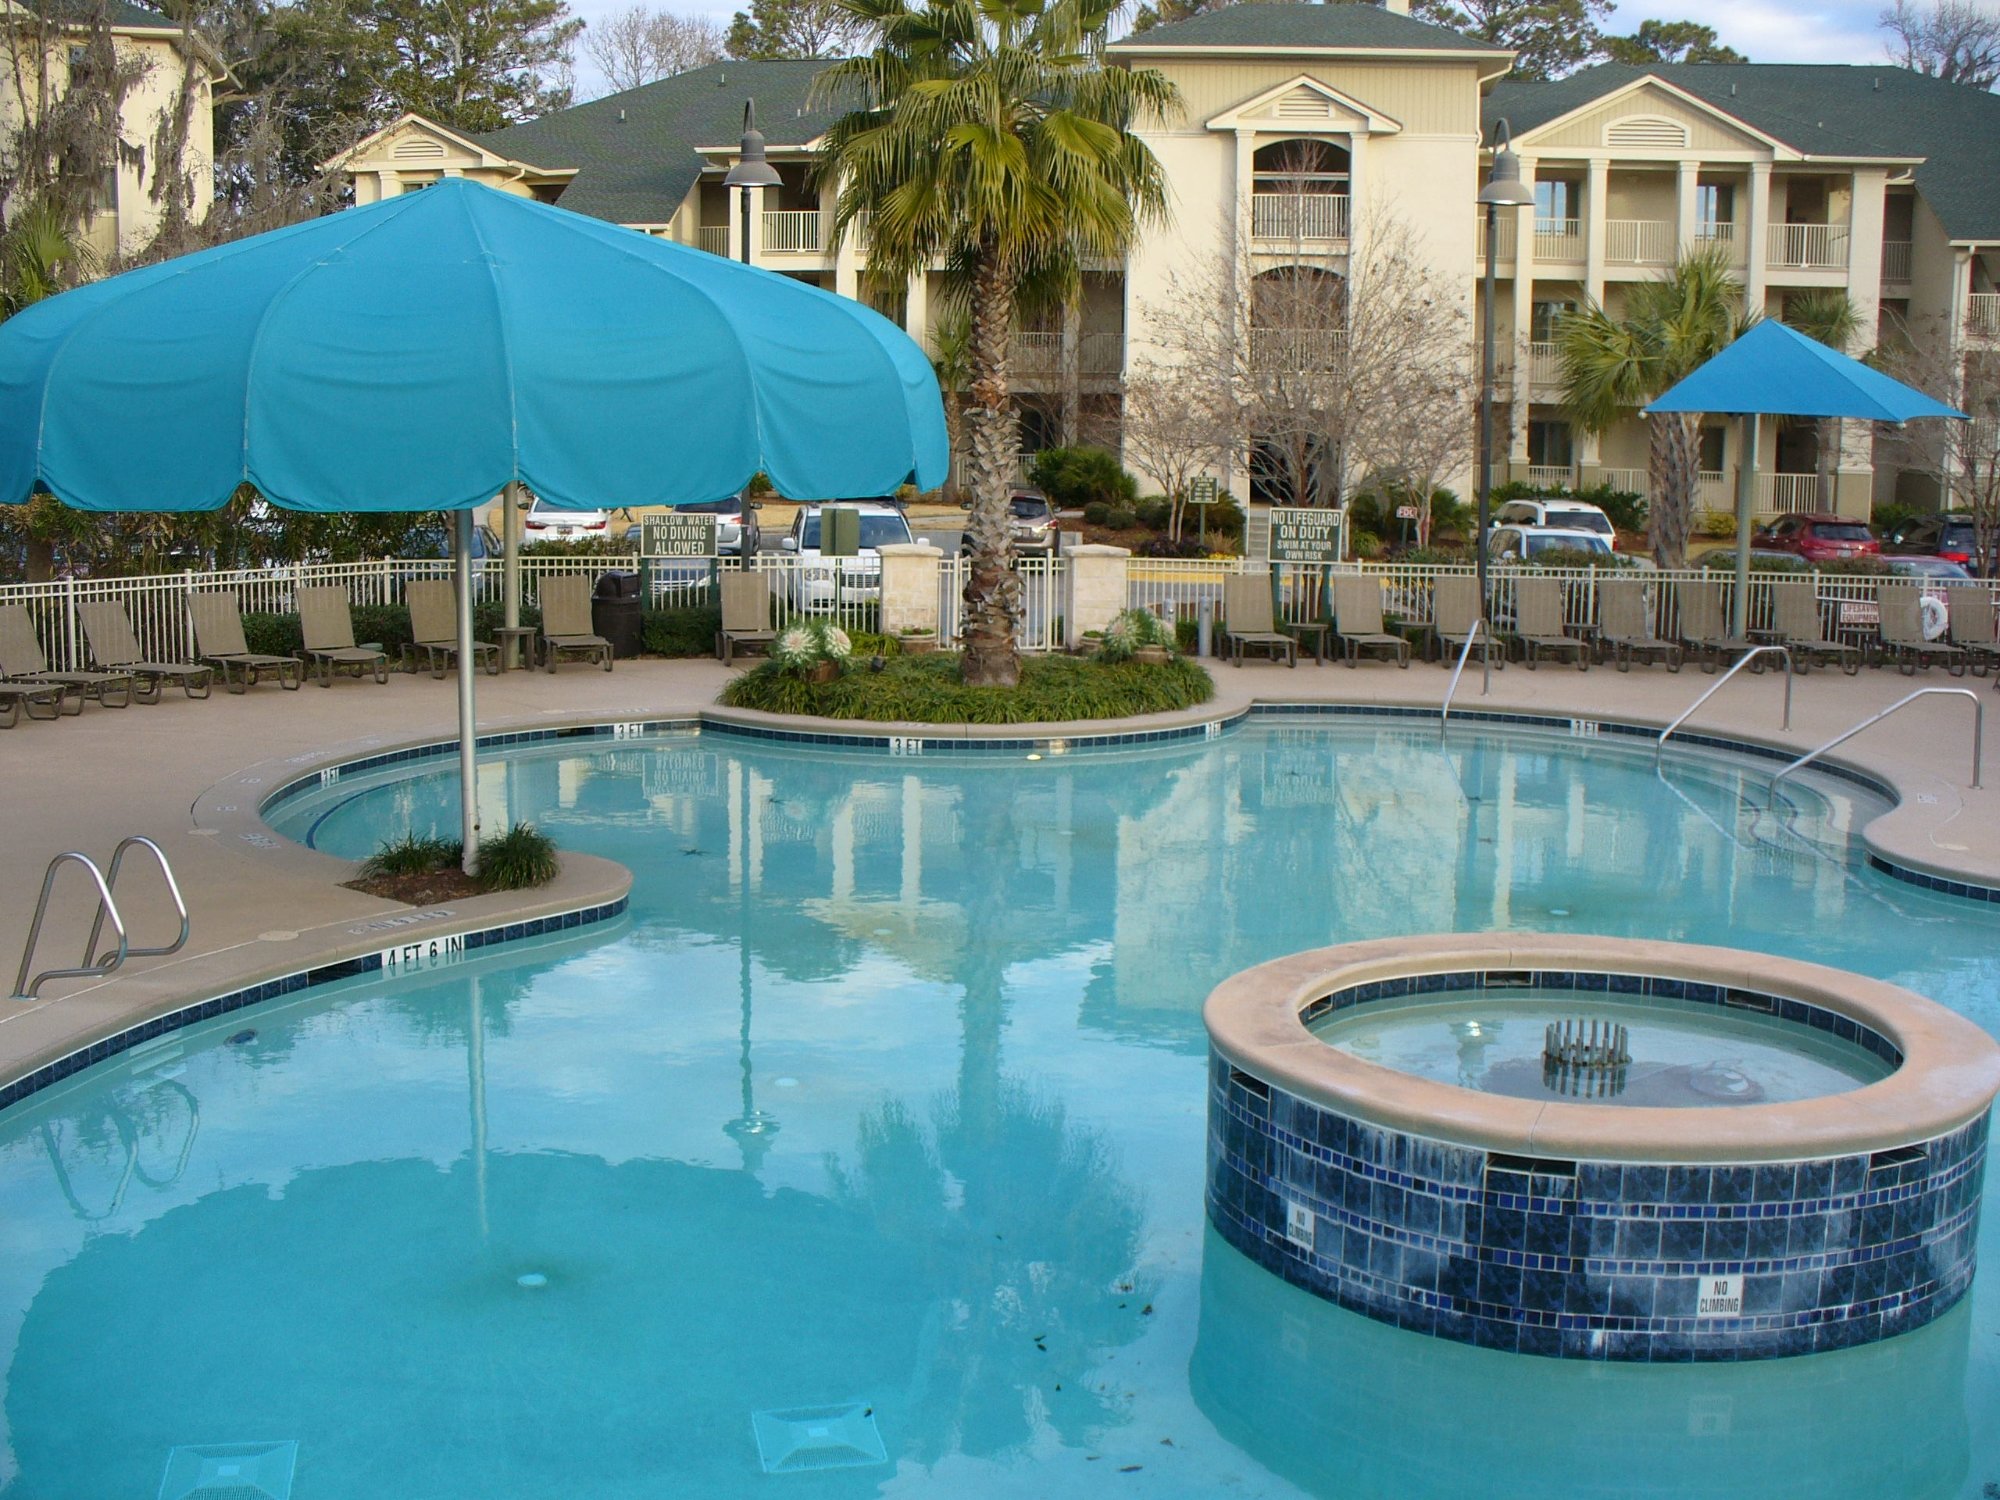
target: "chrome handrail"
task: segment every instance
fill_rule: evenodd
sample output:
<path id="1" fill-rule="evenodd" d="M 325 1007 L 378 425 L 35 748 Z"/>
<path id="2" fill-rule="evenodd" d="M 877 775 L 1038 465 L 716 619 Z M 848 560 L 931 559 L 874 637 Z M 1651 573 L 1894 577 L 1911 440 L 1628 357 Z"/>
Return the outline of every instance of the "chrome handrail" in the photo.
<path id="1" fill-rule="evenodd" d="M 1790 729 L 1794 667 L 1792 655 L 1787 647 L 1780 645 L 1759 645 L 1750 648 L 1696 700 L 1661 732 L 1656 743 L 1656 767 L 1660 762 L 1667 739 L 1677 730 L 1737 673 L 1761 655 L 1772 653 L 1783 656 L 1786 667 L 1782 728 Z"/>
<path id="2" fill-rule="evenodd" d="M 64 851 L 50 861 L 31 924 L 11 1000 L 23 1001 L 35 999 L 41 986 L 50 979 L 74 977 L 100 977 L 120 967 L 128 953 L 127 932 L 102 871 L 88 857 L 77 851 Z M 82 865 L 97 888 L 100 903 L 99 924 L 94 924 L 82 967 L 49 969 L 29 978 L 32 961 L 46 914 L 57 873 L 66 861 Z M 101 961 L 91 961 L 102 919 L 108 914 L 117 938 L 117 947 Z"/>
<path id="3" fill-rule="evenodd" d="M 1474 642 L 1484 635 L 1486 649 L 1482 654 L 1483 676 L 1481 696 L 1489 696 L 1492 667 L 1490 652 L 1493 641 L 1483 618 L 1477 618 L 1468 632 L 1441 706 L 1440 721 L 1440 744 L 1444 741 L 1451 704 Z"/>
<path id="4" fill-rule="evenodd" d="M 1953 695 L 1968 698 L 1973 704 L 1975 712 L 1970 788 L 1977 789 L 1981 787 L 1980 770 L 1983 741 L 1984 704 L 1975 692 L 1966 688 L 1929 687 L 1916 690 L 1793 761 L 1772 777 L 1768 790 L 1774 803 L 1780 782 L 1821 755 L 1891 715 L 1919 697 L 1935 695 Z"/>
<path id="5" fill-rule="evenodd" d="M 189 913 L 166 855 L 157 843 L 145 836 L 129 836 L 117 845 L 105 875 L 106 890 L 114 893 L 124 854 L 130 848 L 143 847 L 154 855 L 178 913 L 179 933 L 172 943 L 163 947 L 126 947 L 124 957 L 166 956 L 179 951 L 186 943 L 190 934 Z M 96 947 L 104 919 L 104 909 L 101 905 L 86 945 L 86 958 Z"/>

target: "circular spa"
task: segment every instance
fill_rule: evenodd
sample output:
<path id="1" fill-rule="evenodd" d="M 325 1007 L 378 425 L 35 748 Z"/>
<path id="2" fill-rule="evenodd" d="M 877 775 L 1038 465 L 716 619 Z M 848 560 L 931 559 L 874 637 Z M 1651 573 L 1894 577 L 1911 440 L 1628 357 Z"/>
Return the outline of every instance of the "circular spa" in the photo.
<path id="1" fill-rule="evenodd" d="M 1342 1306 L 1406 1329 L 1503 1350 L 1572 1358 L 1644 1361 L 1739 1360 L 1809 1353 L 1870 1342 L 1926 1324 L 1953 1305 L 1972 1283 L 1990 1104 L 2000 1086 L 2000 1050 L 1980 1028 L 1911 992 L 1829 968 L 1730 950 L 1618 939 L 1459 936 L 1367 942 L 1291 956 L 1239 973 L 1213 991 L 1204 1012 L 1210 1041 L 1208 1214 L 1223 1238 L 1269 1270 Z"/>

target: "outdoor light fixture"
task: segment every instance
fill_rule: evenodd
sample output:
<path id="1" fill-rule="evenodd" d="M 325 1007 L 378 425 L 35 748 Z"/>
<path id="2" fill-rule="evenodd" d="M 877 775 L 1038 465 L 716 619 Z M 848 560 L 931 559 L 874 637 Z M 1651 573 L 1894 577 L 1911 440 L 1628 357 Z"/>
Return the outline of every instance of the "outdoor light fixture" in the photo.
<path id="1" fill-rule="evenodd" d="M 750 261 L 751 189 L 781 184 L 780 174 L 767 161 L 765 138 L 754 126 L 754 100 L 746 99 L 744 114 L 744 130 L 740 145 L 738 162 L 730 168 L 723 180 L 725 188 L 740 188 L 740 258 L 747 265 Z"/>
<path id="2" fill-rule="evenodd" d="M 1475 553 L 1482 618 L 1490 622 L 1487 536 L 1490 526 L 1493 451 L 1493 406 L 1495 395 L 1495 329 L 1498 216 L 1500 207 L 1526 206 L 1535 203 L 1534 187 L 1521 181 L 1520 162 L 1510 145 L 1511 135 L 1507 120 L 1497 121 L 1497 138 L 1489 178 L 1475 200 L 1485 208 L 1484 318 L 1479 418 L 1479 464 Z"/>

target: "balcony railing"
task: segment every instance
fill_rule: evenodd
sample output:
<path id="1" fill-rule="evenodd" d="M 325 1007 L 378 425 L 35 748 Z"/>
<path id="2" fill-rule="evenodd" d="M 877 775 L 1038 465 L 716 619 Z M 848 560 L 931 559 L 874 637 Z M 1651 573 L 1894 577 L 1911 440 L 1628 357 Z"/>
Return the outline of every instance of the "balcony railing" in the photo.
<path id="1" fill-rule="evenodd" d="M 822 248 L 823 238 L 822 213 L 816 209 L 803 210 L 767 210 L 762 215 L 763 248 L 766 252 L 785 253 L 816 253 Z"/>
<path id="2" fill-rule="evenodd" d="M 1252 235 L 1257 240 L 1299 241 L 1346 241 L 1349 237 L 1349 198 L 1346 194 L 1252 192 Z"/>
<path id="3" fill-rule="evenodd" d="M 727 256 L 729 252 L 729 226 L 709 226 L 705 225 L 698 228 L 696 245 L 701 249 L 717 255 Z"/>
<path id="4" fill-rule="evenodd" d="M 1912 242 L 1903 240 L 1884 240 L 1882 248 L 1882 280 L 1886 283 L 1908 283 L 1912 277 L 1912 263 L 1913 247 Z"/>
<path id="5" fill-rule="evenodd" d="M 1535 341 L 1530 344 L 1530 380 L 1534 386 L 1551 386 L 1560 384 L 1560 344 L 1550 341 Z"/>
<path id="6" fill-rule="evenodd" d="M 1847 224 L 1782 224 L 1769 227 L 1768 267 L 1783 269 L 1842 269 L 1848 265 L 1850 228 Z"/>
<path id="7" fill-rule="evenodd" d="M 1733 222 L 1721 221 L 1698 221 L 1695 227 L 1695 241 L 1702 247 L 1721 246 L 1726 248 L 1732 261 L 1743 260 L 1743 243 L 1737 232 L 1737 227 Z"/>
<path id="8" fill-rule="evenodd" d="M 1765 473 L 1757 476 L 1757 507 L 1760 511 L 1786 513 L 1809 513 L 1825 509 L 1824 485 L 1823 476 L 1816 473 Z"/>
<path id="9" fill-rule="evenodd" d="M 1968 334 L 1984 338 L 2000 337 L 2000 293 L 1971 293 L 1968 298 L 1965 328 Z"/>
<path id="10" fill-rule="evenodd" d="M 1600 471 L 1600 481 L 1610 488 L 1644 497 L 1648 492 L 1649 474 L 1646 469 L 1616 468 L 1605 468 Z"/>
<path id="11" fill-rule="evenodd" d="M 1605 258 L 1607 263 L 1619 265 L 1667 265 L 1673 261 L 1675 226 L 1669 221 L 1643 220 L 1607 220 L 1605 226 Z"/>
<path id="12" fill-rule="evenodd" d="M 1529 464 L 1522 469 L 1521 476 L 1525 482 L 1543 489 L 1562 488 L 1574 488 L 1577 476 L 1574 465 L 1543 465 Z"/>
<path id="13" fill-rule="evenodd" d="M 1567 261 L 1580 261 L 1584 259 L 1583 223 L 1580 218 L 1561 219 L 1536 219 L 1534 235 L 1534 254 L 1538 260 Z"/>
<path id="14" fill-rule="evenodd" d="M 1060 332 L 1016 330 L 1013 337 L 1010 360 L 1013 374 L 1021 377 L 1050 379 L 1059 378 L 1062 371 L 1062 336 Z M 1117 376 L 1122 370 L 1123 334 L 1116 331 L 1086 331 L 1079 336 L 1077 344 L 1077 371 L 1080 377 L 1098 379 Z"/>
<path id="15" fill-rule="evenodd" d="M 1729 476 L 1723 471 L 1703 471 L 1697 474 L 1696 501 L 1703 508 L 1713 510 L 1734 510 L 1734 497 L 1727 481 Z"/>
<path id="16" fill-rule="evenodd" d="M 1302 373 L 1335 369 L 1345 355 L 1346 343 L 1345 334 L 1337 330 L 1301 330 L 1285 328 L 1252 328 L 1250 336 L 1251 369 L 1260 373 Z"/>
<path id="17" fill-rule="evenodd" d="M 1500 215 L 1497 222 L 1499 255 L 1502 260 L 1513 259 L 1516 253 L 1516 233 L 1517 215 L 1510 211 Z M 1480 211 L 1476 220 L 1476 256 L 1483 260 L 1487 254 L 1485 213 Z"/>

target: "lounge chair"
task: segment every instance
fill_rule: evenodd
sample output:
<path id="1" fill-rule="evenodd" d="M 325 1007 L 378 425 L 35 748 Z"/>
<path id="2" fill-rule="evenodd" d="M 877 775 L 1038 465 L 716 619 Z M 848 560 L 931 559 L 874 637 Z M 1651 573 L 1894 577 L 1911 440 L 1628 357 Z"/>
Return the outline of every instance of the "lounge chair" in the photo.
<path id="1" fill-rule="evenodd" d="M 1234 665 L 1241 667 L 1246 648 L 1261 648 L 1273 662 L 1282 654 L 1290 667 L 1296 669 L 1298 643 L 1297 638 L 1277 629 L 1269 581 L 1265 574 L 1228 576 L 1224 581 L 1224 638 Z"/>
<path id="2" fill-rule="evenodd" d="M 1521 644 L 1524 658 L 1530 670 L 1534 670 L 1543 656 L 1572 657 L 1580 671 L 1588 669 L 1591 650 L 1589 640 L 1568 633 L 1565 625 L 1561 582 L 1552 578 L 1520 578 L 1515 583 L 1516 624 L 1513 634 Z"/>
<path id="3" fill-rule="evenodd" d="M 17 686 L 59 687 L 93 699 L 106 707 L 127 708 L 133 695 L 133 674 L 121 671 L 51 671 L 26 606 L 17 605 L 0 606 L 0 676 Z"/>
<path id="4" fill-rule="evenodd" d="M 1505 649 L 1498 649 L 1489 622 L 1483 622 L 1477 577 L 1450 575 L 1436 579 L 1433 594 L 1433 635 L 1438 644 L 1440 665 L 1455 665 L 1477 623 L 1481 626 L 1473 654 L 1504 669 L 1506 657 Z"/>
<path id="5" fill-rule="evenodd" d="M 82 697 L 59 684 L 16 683 L 0 680 L 0 727 L 11 728 L 19 723 L 24 707 L 30 718 L 54 720 L 62 713 L 81 713 Z"/>
<path id="6" fill-rule="evenodd" d="M 768 575 L 758 572 L 742 571 L 723 574 L 719 579 L 721 624 L 716 636 L 716 654 L 725 665 L 729 664 L 736 649 L 753 646 L 768 646 L 776 637 L 772 616 L 773 596 Z"/>
<path id="7" fill-rule="evenodd" d="M 388 657 L 379 647 L 356 645 L 350 603 L 344 587 L 322 586 L 296 590 L 303 642 L 303 657 L 309 668 L 316 667 L 319 686 L 330 687 L 333 676 L 345 668 L 353 668 L 357 676 L 370 671 L 379 685 L 388 682 Z"/>
<path id="8" fill-rule="evenodd" d="M 1629 672 L 1633 659 L 1644 663 L 1656 659 L 1665 663 L 1671 672 L 1679 672 L 1685 655 L 1679 643 L 1654 634 L 1645 584 L 1637 579 L 1605 579 L 1598 586 L 1600 625 L 1598 640 L 1601 659 L 1612 659 L 1620 672 Z"/>
<path id="9" fill-rule="evenodd" d="M 131 673 L 135 681 L 136 696 L 141 703 L 158 703 L 165 683 L 178 681 L 188 699 L 207 699 L 215 669 L 195 663 L 147 661 L 124 605 L 110 600 L 79 604 L 78 612 L 93 661 L 100 670 Z"/>
<path id="10" fill-rule="evenodd" d="M 592 631 L 589 579 L 582 575 L 543 577 L 538 585 L 541 620 L 541 654 L 547 670 L 553 674 L 561 655 L 599 661 L 606 672 L 613 670 L 613 649 L 610 641 Z"/>
<path id="11" fill-rule="evenodd" d="M 1770 584 L 1772 599 L 1772 635 L 1790 651 L 1795 671 L 1805 673 L 1813 662 L 1835 661 L 1848 676 L 1855 675 L 1862 665 L 1863 653 L 1857 646 L 1825 636 L 1817 592 L 1812 583 L 1784 581 Z"/>
<path id="12" fill-rule="evenodd" d="M 1385 631 L 1383 627 L 1381 585 L 1376 578 L 1347 576 L 1335 580 L 1335 634 L 1342 646 L 1346 665 L 1352 669 L 1362 653 L 1393 655 L 1400 668 L 1407 669 L 1410 659 L 1410 644 L 1406 638 Z"/>
<path id="13" fill-rule="evenodd" d="M 407 581 L 403 595 L 410 615 L 412 640 L 401 647 L 403 670 L 414 671 L 417 655 L 422 652 L 432 676 L 439 679 L 455 661 L 458 654 L 456 592 L 453 582 L 438 579 Z M 483 665 L 489 675 L 497 675 L 500 669 L 499 648 L 494 644 L 474 641 L 475 665 Z"/>
<path id="14" fill-rule="evenodd" d="M 1969 666 L 1977 673 L 1983 673 L 1987 665 L 2000 662 L 2000 631 L 1996 631 L 1996 613 L 1989 583 L 1953 586 L 1947 592 L 1949 630 L 1947 640 L 1966 651 Z"/>
<path id="15" fill-rule="evenodd" d="M 1713 674 L 1727 657 L 1738 656 L 1751 649 L 1752 641 L 1728 634 L 1720 584 L 1714 582 L 1683 582 L 1678 586 L 1679 638 L 1689 652 L 1701 658 L 1703 671 Z"/>
<path id="16" fill-rule="evenodd" d="M 198 659 L 219 668 L 226 690 L 240 695 L 267 673 L 274 674 L 283 690 L 297 690 L 303 683 L 303 664 L 297 657 L 251 652 L 246 642 L 238 596 L 232 592 L 204 592 L 188 595 L 188 606 L 195 633 Z"/>
<path id="17" fill-rule="evenodd" d="M 1927 667 L 1934 661 L 1944 663 L 1953 676 L 1964 676 L 1970 657 L 1966 650 L 1944 638 L 1926 639 L 1922 619 L 1923 592 L 1917 584 L 1883 582 L 1877 589 L 1880 647 L 1885 657 L 1895 661 L 1903 675 L 1914 675 L 1919 667 Z"/>

